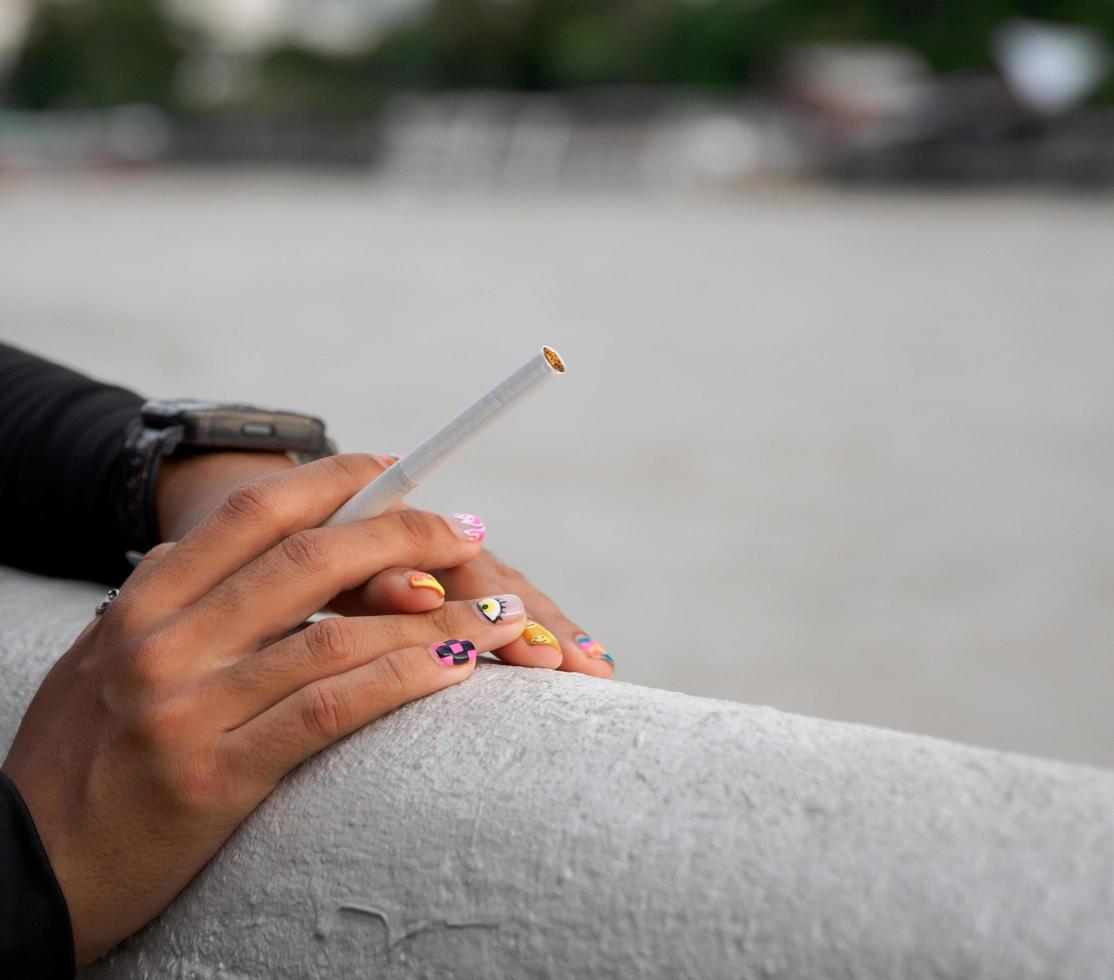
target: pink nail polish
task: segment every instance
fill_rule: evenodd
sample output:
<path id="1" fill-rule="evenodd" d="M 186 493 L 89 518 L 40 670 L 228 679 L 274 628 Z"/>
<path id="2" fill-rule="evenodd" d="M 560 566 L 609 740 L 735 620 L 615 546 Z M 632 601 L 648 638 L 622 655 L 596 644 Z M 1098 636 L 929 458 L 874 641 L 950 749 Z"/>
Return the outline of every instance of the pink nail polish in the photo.
<path id="1" fill-rule="evenodd" d="M 451 639 L 430 647 L 431 654 L 438 663 L 446 667 L 460 666 L 475 662 L 477 654 L 475 646 L 469 640 Z"/>
<path id="2" fill-rule="evenodd" d="M 454 513 L 444 517 L 449 526 L 458 537 L 470 542 L 478 542 L 484 540 L 486 533 L 486 527 L 482 519 L 477 515 L 465 513 Z"/>

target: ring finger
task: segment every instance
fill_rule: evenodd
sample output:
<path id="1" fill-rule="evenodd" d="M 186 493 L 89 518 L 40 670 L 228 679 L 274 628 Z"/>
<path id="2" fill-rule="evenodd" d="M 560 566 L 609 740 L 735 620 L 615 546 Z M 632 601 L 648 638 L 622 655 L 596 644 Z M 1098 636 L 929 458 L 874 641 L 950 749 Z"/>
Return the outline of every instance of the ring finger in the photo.
<path id="1" fill-rule="evenodd" d="M 203 683 L 219 706 L 215 710 L 226 728 L 238 726 L 309 683 L 362 666 L 393 650 L 436 643 L 447 637 L 465 638 L 481 650 L 491 650 L 511 642 L 521 634 L 526 620 L 522 599 L 514 595 L 499 595 L 477 600 L 453 602 L 426 613 L 414 614 L 327 618 L 310 625 L 209 674 Z"/>

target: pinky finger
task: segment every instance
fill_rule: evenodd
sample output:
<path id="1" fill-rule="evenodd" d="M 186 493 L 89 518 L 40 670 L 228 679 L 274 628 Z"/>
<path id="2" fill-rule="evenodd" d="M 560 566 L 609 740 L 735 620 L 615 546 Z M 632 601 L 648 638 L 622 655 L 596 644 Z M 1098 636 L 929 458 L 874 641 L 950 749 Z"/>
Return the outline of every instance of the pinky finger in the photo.
<path id="1" fill-rule="evenodd" d="M 465 680 L 473 671 L 477 653 L 471 641 L 447 640 L 433 647 L 413 647 L 392 651 L 358 668 L 319 680 L 305 686 L 223 737 L 234 770 L 262 778 L 261 799 L 286 773 L 312 755 L 393 709 Z"/>

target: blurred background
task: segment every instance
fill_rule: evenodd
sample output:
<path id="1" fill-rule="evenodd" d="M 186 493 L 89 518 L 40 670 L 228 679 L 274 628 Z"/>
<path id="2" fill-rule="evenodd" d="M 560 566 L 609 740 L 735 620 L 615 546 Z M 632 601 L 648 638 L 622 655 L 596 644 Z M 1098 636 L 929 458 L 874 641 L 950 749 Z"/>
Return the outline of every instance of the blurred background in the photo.
<path id="1" fill-rule="evenodd" d="M 420 506 L 482 513 L 494 551 L 522 569 L 614 654 L 623 680 L 1097 764 L 1114 765 L 1114 81 L 1110 75 L 1114 6 L 1107 0 L 854 0 L 55 0 L 0 3 L 0 332 L 7 340 L 151 396 L 202 396 L 311 411 L 325 417 L 343 449 L 402 453 L 545 342 L 563 353 L 571 369 L 413 498 Z"/>

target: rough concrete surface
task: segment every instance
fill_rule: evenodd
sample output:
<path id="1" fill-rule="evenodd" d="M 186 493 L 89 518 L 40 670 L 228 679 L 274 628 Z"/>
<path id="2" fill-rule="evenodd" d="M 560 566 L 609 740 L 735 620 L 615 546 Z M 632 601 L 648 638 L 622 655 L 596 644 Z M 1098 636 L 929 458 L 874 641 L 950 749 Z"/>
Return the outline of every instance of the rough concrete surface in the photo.
<path id="1" fill-rule="evenodd" d="M 1114 197 L 984 193 L 836 193 L 800 187 L 789 192 L 670 198 L 597 194 L 422 194 L 387 190 L 365 179 L 248 172 L 8 178 L 0 187 L 0 336 L 151 395 L 216 397 L 315 411 L 327 419 L 344 449 L 403 452 L 517 364 L 535 344 L 553 343 L 569 361 L 569 374 L 508 417 L 414 497 L 420 507 L 483 514 L 494 552 L 524 570 L 615 655 L 621 680 L 1074 760 L 1114 766 L 1114 506 L 1114 328 Z"/>
<path id="2" fill-rule="evenodd" d="M 1114 958 L 1114 774 L 749 706 L 554 673 L 485 665 L 468 683 L 403 708 L 316 757 L 286 780 L 164 914 L 114 955 L 82 973 L 83 980 L 287 980 L 387 977 L 691 977 L 889 980 L 1108 979 Z M 0 571 L 0 746 L 6 746 L 41 676 L 87 620 L 101 590 Z"/>

